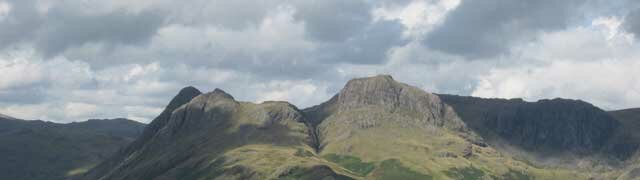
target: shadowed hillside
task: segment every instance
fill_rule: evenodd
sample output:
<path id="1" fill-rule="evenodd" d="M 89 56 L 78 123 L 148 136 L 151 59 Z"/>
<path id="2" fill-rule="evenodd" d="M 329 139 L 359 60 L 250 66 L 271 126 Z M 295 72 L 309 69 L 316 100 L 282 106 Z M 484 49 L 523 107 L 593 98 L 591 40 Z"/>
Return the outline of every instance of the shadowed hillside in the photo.
<path id="1" fill-rule="evenodd" d="M 520 99 L 489 99 L 451 95 L 439 95 L 447 104 L 451 105 L 462 119 L 466 123 L 484 138 L 495 145 L 502 143 L 513 146 L 522 150 L 538 154 L 542 156 L 562 156 L 568 154 L 581 156 L 590 155 L 606 151 L 605 147 L 614 136 L 621 124 L 606 112 L 588 103 L 577 100 L 560 99 L 544 100 L 536 102 L 526 102 Z"/>
<path id="2" fill-rule="evenodd" d="M 65 179 L 85 172 L 100 162 L 114 154 L 117 150 L 132 142 L 142 131 L 144 124 L 124 119 L 100 120 L 93 120 L 63 124 L 40 121 L 26 121 L 5 116 L 0 118 L 0 170 L 0 179 L 23 180 L 48 180 Z"/>

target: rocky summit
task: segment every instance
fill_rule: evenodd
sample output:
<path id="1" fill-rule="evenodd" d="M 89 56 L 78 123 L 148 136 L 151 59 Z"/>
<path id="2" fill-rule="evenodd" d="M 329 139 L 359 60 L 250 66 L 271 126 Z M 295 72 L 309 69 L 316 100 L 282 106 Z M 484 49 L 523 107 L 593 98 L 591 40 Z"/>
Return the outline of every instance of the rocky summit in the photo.
<path id="1" fill-rule="evenodd" d="M 287 102 L 268 101 L 262 103 L 240 102 L 219 88 L 205 94 L 190 86 L 180 91 L 161 114 L 149 124 L 137 140 L 85 174 L 78 179 L 265 179 L 502 179 L 632 179 L 637 177 L 637 149 L 638 135 L 629 127 L 637 127 L 637 111 L 607 112 L 586 102 L 576 100 L 558 99 L 529 102 L 517 99 L 490 99 L 434 94 L 394 80 L 389 74 L 351 80 L 332 98 L 321 104 L 301 110 Z"/>

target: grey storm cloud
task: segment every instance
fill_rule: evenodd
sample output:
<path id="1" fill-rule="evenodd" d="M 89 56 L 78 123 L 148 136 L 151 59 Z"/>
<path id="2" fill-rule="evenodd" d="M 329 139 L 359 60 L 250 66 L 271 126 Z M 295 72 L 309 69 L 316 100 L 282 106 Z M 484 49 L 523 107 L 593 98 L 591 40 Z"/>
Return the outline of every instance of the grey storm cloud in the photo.
<path id="1" fill-rule="evenodd" d="M 381 20 L 374 22 L 371 11 L 375 5 L 364 1 L 352 1 L 330 0 L 328 1 L 313 1 L 297 4 L 298 9 L 294 17 L 299 21 L 303 22 L 310 40 L 317 42 L 319 49 L 313 54 L 317 59 L 318 63 L 331 64 L 338 62 L 344 62 L 358 64 L 379 64 L 384 62 L 387 58 L 386 54 L 391 48 L 404 45 L 408 42 L 403 39 L 402 34 L 407 28 L 396 20 Z"/>
<path id="2" fill-rule="evenodd" d="M 250 26 L 254 26 L 259 23 L 269 12 L 270 10 L 277 9 L 280 1 L 268 0 L 262 0 L 258 1 L 252 0 L 236 0 L 232 1 L 220 0 L 186 0 L 179 3 L 182 5 L 173 5 L 164 8 L 169 10 L 170 22 L 191 25 L 198 25 L 209 24 L 218 25 L 235 30 L 241 30 Z"/>
<path id="3" fill-rule="evenodd" d="M 624 22 L 623 27 L 629 32 L 634 34 L 636 39 L 640 39 L 640 9 L 636 9 L 628 14 L 624 19 Z"/>
<path id="4" fill-rule="evenodd" d="M 512 0 L 508 1 L 498 0 L 463 0 L 459 6 L 449 14 L 443 23 L 427 36 L 424 42 L 428 47 L 448 53 L 464 56 L 468 58 L 484 58 L 494 56 L 504 52 L 511 46 L 514 41 L 523 40 L 533 37 L 540 31 L 549 31 L 560 30 L 566 28 L 573 17 L 572 11 L 580 6 L 585 1 L 579 0 L 537 0 L 533 1 L 529 0 Z"/>
<path id="5" fill-rule="evenodd" d="M 43 21 L 39 16 L 37 11 L 35 8 L 35 2 L 27 0 L 25 1 L 12 1 L 11 4 L 12 9 L 5 19 L 4 21 L 0 21 L 0 26 L 3 28 L 0 28 L 0 49 L 5 48 L 19 42 L 25 41 L 29 38 L 35 36 L 35 34 L 41 25 Z"/>
<path id="6" fill-rule="evenodd" d="M 39 12 L 36 1 L 29 0 L 21 1 L 11 1 L 12 9 L 5 21 L 0 22 L 0 48 L 5 48 L 11 45 L 19 43 L 33 43 L 37 50 L 47 57 L 56 55 L 71 47 L 80 46 L 89 43 L 100 43 L 111 46 L 120 45 L 137 45 L 145 43 L 154 35 L 156 31 L 162 24 L 164 16 L 158 12 L 142 11 L 144 12 L 131 12 L 123 10 L 119 10 L 102 13 L 86 13 L 76 9 L 72 9 L 58 6 L 54 6 L 47 10 L 46 13 Z"/>
<path id="7" fill-rule="evenodd" d="M 371 6 L 363 1 L 357 0 L 352 1 L 332 0 L 326 1 L 310 1 L 298 5 L 299 9 L 295 15 L 296 19 L 304 21 L 307 30 L 309 34 L 310 38 L 321 41 L 344 41 L 348 38 L 362 31 L 370 22 L 372 18 L 370 12 L 369 13 Z"/>
<path id="8" fill-rule="evenodd" d="M 155 33 L 162 23 L 162 16 L 156 13 L 150 12 L 143 12 L 134 14 L 123 11 L 115 11 L 107 14 L 91 15 L 84 15 L 70 14 L 60 11 L 54 11 L 48 16 L 46 25 L 40 33 L 37 42 L 39 48 L 46 56 L 53 55 L 63 51 L 69 47 L 80 46 L 86 43 L 103 43 L 109 45 L 140 45 L 148 42 Z"/>
<path id="9" fill-rule="evenodd" d="M 19 89 L 10 89 L 0 90 L 0 98 L 3 102 L 0 103 L 1 104 L 5 104 L 9 103 L 16 104 L 34 104 L 41 103 L 45 101 L 47 97 L 46 93 L 46 89 L 36 86 L 32 87 L 22 87 Z"/>
<path id="10" fill-rule="evenodd" d="M 387 52 L 392 48 L 402 46 L 409 41 L 403 39 L 402 34 L 406 28 L 397 21 L 379 21 L 367 27 L 361 32 L 347 40 L 339 43 L 328 43 L 324 44 L 323 48 L 317 55 L 321 61 L 327 62 L 348 62 L 358 64 L 379 64 L 384 63 L 387 58 Z"/>

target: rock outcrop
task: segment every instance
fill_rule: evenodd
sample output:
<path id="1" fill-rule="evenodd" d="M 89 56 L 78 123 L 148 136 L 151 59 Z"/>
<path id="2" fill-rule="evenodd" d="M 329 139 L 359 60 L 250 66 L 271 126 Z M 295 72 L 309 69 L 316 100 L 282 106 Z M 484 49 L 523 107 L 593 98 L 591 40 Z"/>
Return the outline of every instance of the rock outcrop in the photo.
<path id="1" fill-rule="evenodd" d="M 373 77 L 361 78 L 350 80 L 340 92 L 332 99 L 316 107 L 309 108 L 305 110 L 306 114 L 319 115 L 321 119 L 324 113 L 325 117 L 330 114 L 337 114 L 364 110 L 371 111 L 371 113 L 364 113 L 358 118 L 361 122 L 353 121 L 357 119 L 346 120 L 355 123 L 359 123 L 361 127 L 375 126 L 377 120 L 384 121 L 390 121 L 394 119 L 379 119 L 380 116 L 375 116 L 375 112 L 379 112 L 391 114 L 396 113 L 408 116 L 410 120 L 399 122 L 424 127 L 432 126 L 439 127 L 443 127 L 454 130 L 465 130 L 465 126 L 463 122 L 457 118 L 453 109 L 441 101 L 439 97 L 415 87 L 395 81 L 390 75 L 379 75 Z M 316 121 L 322 121 L 317 118 Z"/>

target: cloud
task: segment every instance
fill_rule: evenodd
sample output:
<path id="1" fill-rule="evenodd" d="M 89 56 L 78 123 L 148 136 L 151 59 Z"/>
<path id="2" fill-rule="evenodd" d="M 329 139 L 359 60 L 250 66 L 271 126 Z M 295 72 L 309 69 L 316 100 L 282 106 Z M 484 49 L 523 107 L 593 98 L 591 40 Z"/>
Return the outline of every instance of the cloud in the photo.
<path id="1" fill-rule="evenodd" d="M 370 10 L 371 5 L 361 0 L 348 1 L 334 0 L 329 0 L 325 1 L 306 1 L 298 5 L 298 8 L 294 17 L 298 20 L 303 21 L 311 39 L 322 41 L 344 41 L 359 32 L 371 22 L 372 18 Z"/>
<path id="2" fill-rule="evenodd" d="M 66 12 L 54 11 L 50 11 L 47 20 L 46 27 L 39 33 L 37 42 L 39 50 L 43 52 L 45 56 L 49 56 L 56 55 L 70 47 L 79 46 L 88 43 L 102 43 L 110 46 L 119 45 L 137 45 L 147 43 L 161 25 L 163 17 L 158 14 L 151 12 L 143 12 L 134 14 L 124 11 L 116 11 L 105 14 L 96 15 L 72 14 Z"/>
<path id="3" fill-rule="evenodd" d="M 345 62 L 361 64 L 377 64 L 382 63 L 387 60 L 387 55 L 392 48 L 402 46 L 408 42 L 403 39 L 402 33 L 405 31 L 405 27 L 397 21 L 391 21 L 383 20 L 375 23 L 369 26 L 361 33 L 344 42 L 338 43 L 329 43 L 320 45 L 319 50 L 315 52 L 320 62 Z"/>
<path id="4" fill-rule="evenodd" d="M 64 109 L 65 115 L 72 118 L 83 117 L 96 113 L 98 109 L 96 105 L 84 103 L 70 102 L 65 105 Z"/>
<path id="5" fill-rule="evenodd" d="M 638 44 L 634 43 L 626 32 L 618 30 L 620 23 L 616 18 L 599 18 L 594 20 L 591 26 L 583 27 L 577 27 L 563 31 L 551 33 L 546 33 L 540 36 L 539 40 L 515 49 L 518 55 L 509 58 L 518 59 L 528 64 L 521 63 L 517 66 L 510 66 L 498 68 L 493 68 L 487 73 L 476 77 L 479 83 L 470 95 L 485 97 L 515 98 L 520 97 L 530 100 L 559 97 L 579 99 L 585 100 L 607 109 L 617 109 L 640 106 L 640 75 L 636 69 L 640 68 L 640 63 L 636 60 L 640 56 Z"/>
<path id="6" fill-rule="evenodd" d="M 326 90 L 327 86 L 315 84 L 311 80 L 291 81 L 287 80 L 285 81 L 273 81 L 266 83 L 255 84 L 252 88 L 256 88 L 258 93 L 256 95 L 256 102 L 271 101 L 296 101 L 296 104 L 302 108 L 312 106 L 317 104 L 314 103 L 328 99 L 332 96 Z"/>
<path id="7" fill-rule="evenodd" d="M 640 68 L 640 63 L 636 62 L 606 61 L 602 62 L 555 62 L 548 66 L 542 67 L 501 69 L 492 71 L 489 75 L 481 77 L 479 86 L 477 86 L 471 95 L 475 96 L 486 97 L 517 98 L 521 97 L 531 100 L 547 98 L 560 97 L 586 100 L 607 109 L 618 109 L 633 106 L 640 104 L 640 82 L 638 78 L 640 75 L 636 69 Z"/>
<path id="8" fill-rule="evenodd" d="M 12 7 L 10 3 L 4 1 L 0 1 L 0 21 L 3 21 L 8 15 L 12 9 Z"/>
<path id="9" fill-rule="evenodd" d="M 636 9 L 631 12 L 625 17 L 623 26 L 627 31 L 634 34 L 636 38 L 640 39 L 640 9 Z"/>
<path id="10" fill-rule="evenodd" d="M 302 108 L 320 103 L 335 94 L 351 78 L 389 73 L 396 79 L 432 92 L 493 97 L 522 96 L 530 100 L 560 96 L 586 99 L 607 108 L 615 108 L 640 106 L 633 89 L 636 85 L 632 68 L 638 68 L 633 62 L 640 57 L 633 24 L 638 4 L 627 0 L 614 2 L 601 0 L 535 1 L 460 0 L 346 1 L 252 1 L 248 0 L 228 1 L 214 0 L 100 1 L 0 0 L 0 100 L 0 113 L 28 119 L 41 119 L 65 122 L 99 118 L 125 117 L 148 123 L 159 112 L 180 88 L 192 85 L 206 92 L 220 87 L 241 101 L 287 100 Z M 612 75 L 615 80 L 604 81 L 590 72 L 601 76 Z"/>
<path id="11" fill-rule="evenodd" d="M 8 7 L 14 7 L 3 16 L 4 21 L 0 21 L 0 26 L 4 27 L 0 31 L 0 49 L 24 43 L 33 45 L 39 52 L 48 57 L 51 57 L 63 52 L 68 48 L 80 46 L 84 44 L 93 43 L 103 44 L 108 46 L 127 45 L 136 45 L 143 44 L 151 38 L 163 22 L 164 18 L 160 13 L 154 11 L 132 12 L 122 9 L 104 12 L 88 11 L 83 7 L 79 7 L 78 9 L 70 8 L 67 3 L 53 4 L 43 4 L 42 1 L 27 0 L 23 1 L 12 1 L 2 4 L 9 4 Z"/>
<path id="12" fill-rule="evenodd" d="M 528 40 L 535 37 L 540 32 L 561 30 L 567 27 L 574 16 L 572 10 L 581 6 L 584 1 L 580 0 L 567 0 L 563 1 L 547 0 L 535 1 L 519 0 L 511 1 L 489 0 L 464 0 L 458 7 L 448 14 L 444 22 L 430 33 L 427 37 L 424 42 L 428 47 L 448 53 L 463 56 L 472 59 L 492 57 L 507 52 L 509 47 L 516 42 Z"/>

